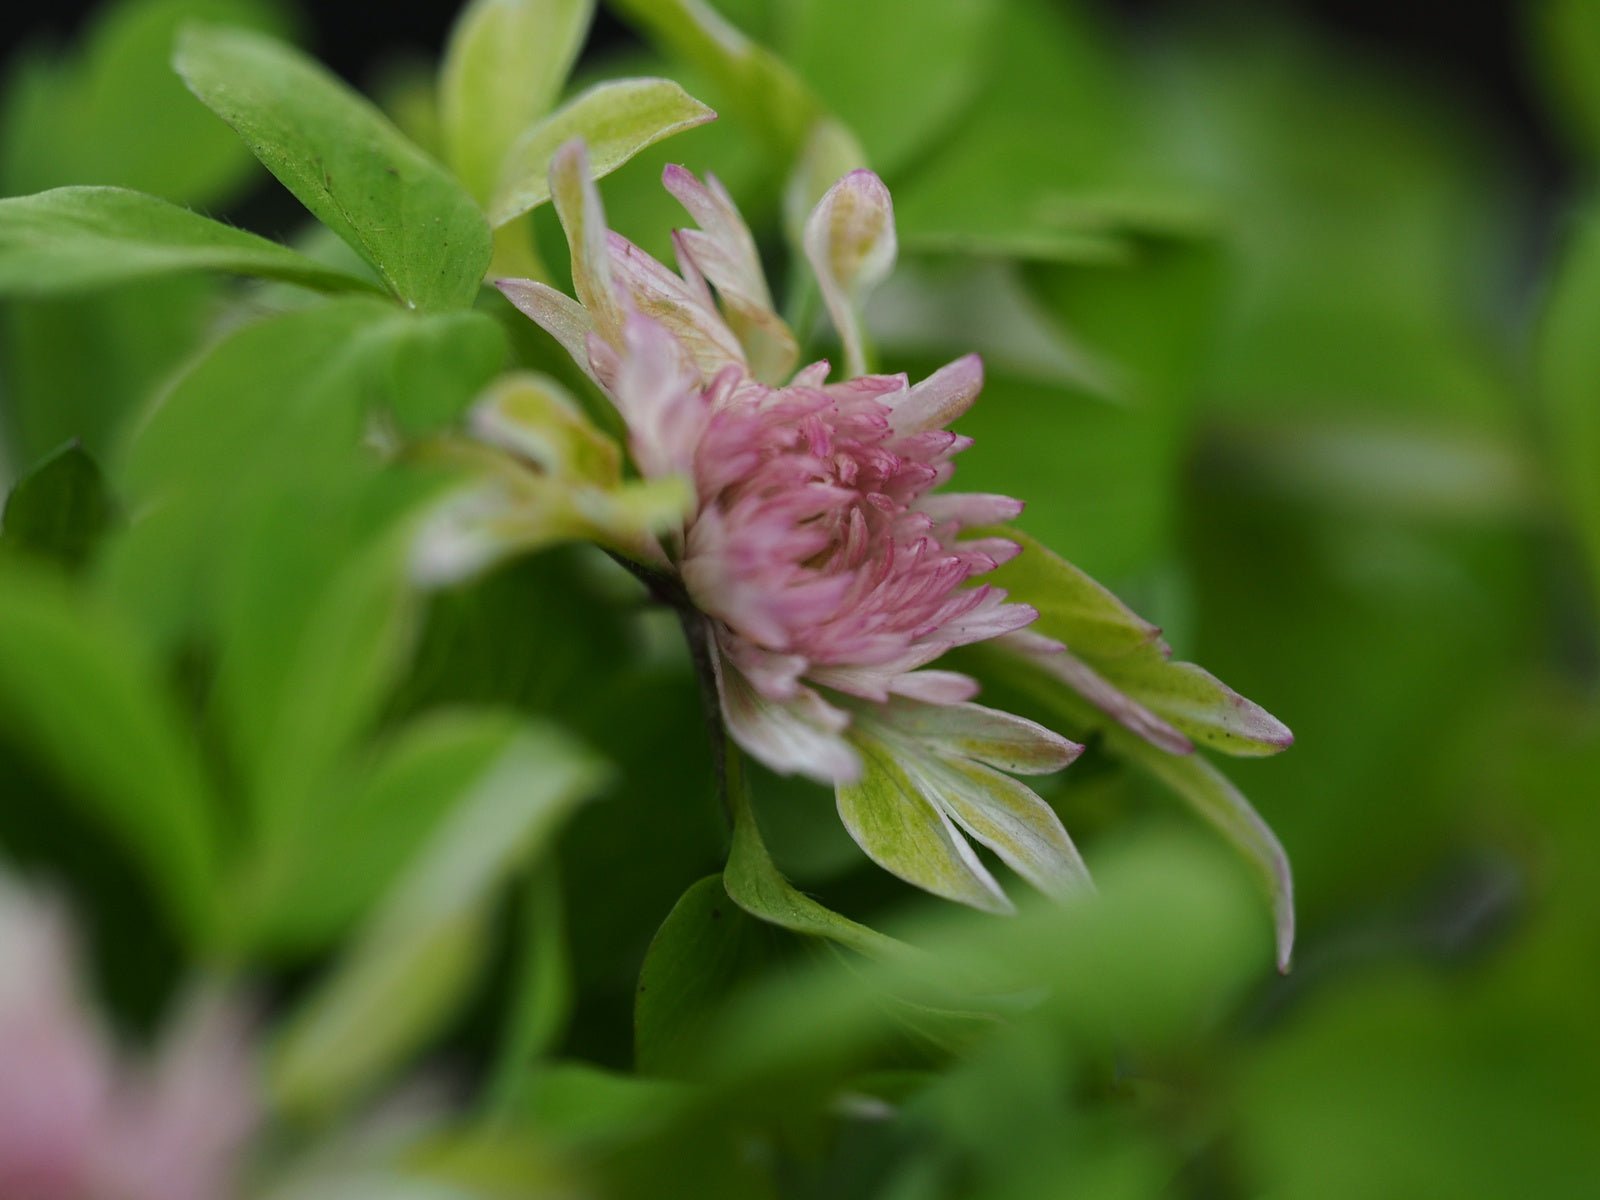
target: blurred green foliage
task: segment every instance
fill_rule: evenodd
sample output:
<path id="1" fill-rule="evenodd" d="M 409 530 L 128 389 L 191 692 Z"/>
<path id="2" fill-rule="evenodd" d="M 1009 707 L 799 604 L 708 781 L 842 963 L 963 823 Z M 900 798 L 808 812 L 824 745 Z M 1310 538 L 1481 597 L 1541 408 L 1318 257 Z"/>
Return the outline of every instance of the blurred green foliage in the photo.
<path id="1" fill-rule="evenodd" d="M 1166 787 L 1248 791 L 1294 862 L 1302 932 L 1294 974 L 1272 979 L 1269 921 L 1247 868 L 1220 854 L 1110 733 L 1044 793 L 1079 839 L 1102 896 L 1005 920 L 949 911 L 874 869 L 843 836 L 823 790 L 755 770 L 731 826 L 718 811 L 693 676 L 674 627 L 598 552 L 561 547 L 431 597 L 409 586 L 406 555 L 419 516 L 449 479 L 405 446 L 449 427 L 508 362 L 588 385 L 495 297 L 473 295 L 491 246 L 478 206 L 508 129 L 449 151 L 467 89 L 455 79 L 442 124 L 429 79 L 390 89 L 395 123 L 285 48 L 190 26 L 183 75 L 353 252 L 308 232 L 292 251 L 210 229 L 175 257 L 126 247 L 63 260 L 1 228 L 3 441 L 11 485 L 0 532 L 0 851 L 72 897 L 114 1022 L 146 1029 L 192 971 L 238 975 L 262 989 L 278 1153 L 293 1163 L 423 1060 L 453 1063 L 460 1086 L 421 1133 L 385 1150 L 369 1194 L 706 1197 L 1574 1196 L 1598 1193 L 1600 821 L 1600 248 L 1592 194 L 1568 195 L 1534 272 L 1525 228 L 1549 217 L 1490 120 L 1447 84 L 1395 70 L 1266 10 L 1162 24 L 1133 39 L 1096 5 L 1035 0 L 723 0 L 735 37 L 702 1 L 626 2 L 647 43 L 584 61 L 565 95 L 621 74 L 668 76 L 723 115 L 621 164 L 603 187 L 616 227 L 661 254 L 676 213 L 655 182 L 667 160 L 721 176 L 782 276 L 784 191 L 819 114 L 838 119 L 896 195 L 905 285 L 887 287 L 867 316 L 881 363 L 916 373 L 975 348 L 988 368 L 962 481 L 1029 500 L 1019 524 L 1151 614 L 1174 645 L 1280 715 L 1297 735 L 1293 753 Z M 168 66 L 182 22 L 293 31 L 293 13 L 239 0 L 120 0 L 72 48 L 29 47 L 10 62 L 0 123 L 0 193 L 110 184 L 214 215 L 267 183 L 245 147 Z M 1600 15 L 1584 0 L 1530 4 L 1527 50 L 1588 189 L 1600 137 Z M 561 261 L 545 208 L 500 230 L 494 249 Z M 560 28 L 530 66 L 561 76 L 587 6 L 547 4 Z M 344 150 L 360 151 L 329 178 L 306 175 L 285 134 Z M 116 285 L 67 295 L 36 273 L 88 265 Z M 351 274 L 384 295 L 313 297 Z M 274 285 L 215 280 L 196 266 L 274 275 Z M 270 1196 L 319 1195 L 292 1170 Z M 547 80 L 528 121 L 559 99 Z"/>

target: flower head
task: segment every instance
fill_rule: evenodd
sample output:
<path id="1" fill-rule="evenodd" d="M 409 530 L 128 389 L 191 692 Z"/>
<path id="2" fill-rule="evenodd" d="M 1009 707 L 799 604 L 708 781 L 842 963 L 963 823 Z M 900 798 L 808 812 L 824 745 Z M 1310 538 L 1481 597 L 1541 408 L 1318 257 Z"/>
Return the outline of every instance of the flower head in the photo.
<path id="1" fill-rule="evenodd" d="M 724 720 L 734 742 L 768 767 L 834 784 L 845 825 L 876 862 L 931 891 L 983 907 L 1005 909 L 1009 903 L 962 835 L 972 836 L 1047 891 L 1083 882 L 1083 868 L 1057 817 L 1035 794 L 1001 773 L 1051 772 L 1069 763 L 1080 747 L 1027 720 L 974 705 L 975 680 L 929 666 L 949 649 L 1018 631 L 1038 615 L 982 578 L 1019 551 L 1015 541 L 991 535 L 961 536 L 1017 516 L 1021 503 L 1004 496 L 944 492 L 967 440 L 946 428 L 978 398 L 983 372 L 977 357 L 962 357 L 914 385 L 903 375 L 865 374 L 855 304 L 891 268 L 895 252 L 892 204 L 883 183 L 869 171 L 851 171 L 824 195 L 805 226 L 804 249 L 845 350 L 849 375 L 833 382 L 825 360 L 797 368 L 797 339 L 774 309 L 753 239 L 728 194 L 715 179 L 668 167 L 663 182 L 698 225 L 675 234 L 677 273 L 607 227 L 581 142 L 557 152 L 550 188 L 571 249 L 575 300 L 536 280 L 499 280 L 501 292 L 560 342 L 615 406 L 625 423 L 630 457 L 645 481 L 686 480 L 688 497 L 677 519 L 648 544 L 650 566 L 673 575 L 704 626 Z"/>
<path id="2" fill-rule="evenodd" d="M 855 702 L 880 705 L 899 695 L 941 705 L 968 701 L 978 686 L 965 676 L 923 668 L 950 648 L 1018 630 L 1036 615 L 977 578 L 1018 552 L 1015 543 L 993 536 L 960 541 L 962 530 L 1015 517 L 1022 505 L 1006 497 L 940 493 L 968 440 L 944 428 L 977 399 L 983 372 L 976 357 L 962 358 L 913 386 L 904 375 L 860 375 L 830 384 L 826 361 L 793 372 L 796 339 L 774 311 L 752 237 L 722 186 L 669 166 L 664 183 L 700 225 L 675 236 L 681 274 L 672 272 L 605 225 L 580 144 L 571 144 L 556 158 L 551 183 L 573 252 L 573 277 L 581 307 L 539 282 L 500 281 L 509 298 L 565 344 L 625 417 L 633 460 L 646 478 L 677 474 L 692 481 L 693 499 L 682 528 L 668 537 L 660 553 L 712 626 L 723 710 L 733 737 L 768 766 L 837 783 L 857 779 L 862 763 L 846 734 Z M 853 319 L 839 312 L 864 276 L 882 276 L 893 256 L 892 213 L 884 186 L 872 173 L 857 170 L 837 183 L 814 212 L 806 242 L 838 324 L 853 331 Z"/>

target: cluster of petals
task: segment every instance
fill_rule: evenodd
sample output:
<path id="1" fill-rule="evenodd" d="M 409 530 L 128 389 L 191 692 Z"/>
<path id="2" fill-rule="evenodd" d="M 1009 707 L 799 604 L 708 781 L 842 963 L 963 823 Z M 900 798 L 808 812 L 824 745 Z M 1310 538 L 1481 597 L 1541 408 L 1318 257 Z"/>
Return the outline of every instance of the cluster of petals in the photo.
<path id="1" fill-rule="evenodd" d="M 69 926 L 54 904 L 0 873 L 0 1195 L 9 1200 L 213 1200 L 233 1193 L 239 1157 L 259 1115 L 255 1072 L 240 1010 L 215 995 L 196 999 L 172 1027 L 159 1053 L 147 1063 L 132 1062 L 118 1053 L 78 994 Z"/>
<path id="2" fill-rule="evenodd" d="M 734 740 L 772 768 L 844 784 L 860 775 L 860 757 L 847 736 L 853 709 L 902 697 L 945 706 L 971 700 L 974 680 L 927 666 L 953 647 L 1001 636 L 1027 626 L 1037 614 L 977 579 L 1018 551 L 1004 537 L 959 535 L 1012 518 L 1022 505 L 1003 496 L 941 492 L 969 440 L 946 429 L 978 396 L 983 373 L 977 357 L 961 358 L 913 386 L 904 375 L 861 375 L 830 384 L 826 361 L 795 369 L 795 339 L 774 311 L 750 232 L 719 182 L 669 166 L 664 181 L 700 227 L 677 233 L 678 274 L 607 228 L 581 145 L 562 148 L 552 168 L 551 190 L 571 246 L 576 301 L 534 280 L 500 280 L 508 298 L 563 343 L 626 420 L 631 456 L 645 478 L 679 475 L 692 482 L 692 502 L 682 526 L 659 543 L 660 565 L 677 573 L 694 605 L 709 619 L 724 716 Z M 843 178 L 819 203 L 807 228 L 807 251 L 836 322 L 849 271 L 880 251 L 883 228 L 893 231 L 887 193 L 872 173 L 858 170 Z"/>

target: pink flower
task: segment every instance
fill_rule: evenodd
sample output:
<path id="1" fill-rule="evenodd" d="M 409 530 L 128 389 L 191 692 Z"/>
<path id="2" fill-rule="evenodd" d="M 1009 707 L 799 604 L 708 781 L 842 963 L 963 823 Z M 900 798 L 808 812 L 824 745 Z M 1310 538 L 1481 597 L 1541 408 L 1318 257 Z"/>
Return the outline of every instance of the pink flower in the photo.
<path id="1" fill-rule="evenodd" d="M 868 170 L 849 173 L 822 198 L 807 223 L 804 247 L 854 373 L 831 383 L 826 361 L 795 369 L 796 339 L 775 311 L 749 230 L 719 182 L 669 166 L 663 182 L 699 225 L 675 235 L 679 274 L 607 228 L 582 143 L 570 143 L 553 160 L 550 187 L 571 248 L 576 301 L 535 280 L 500 280 L 501 292 L 558 340 L 611 400 L 625 421 L 631 458 L 645 479 L 688 479 L 692 496 L 682 523 L 653 545 L 654 567 L 674 574 L 706 623 L 723 718 L 736 744 L 771 768 L 836 785 L 848 827 L 874 859 L 924 887 L 985 907 L 1005 907 L 1005 899 L 956 829 L 987 843 L 1030 879 L 1081 878 L 1081 864 L 1053 813 L 1034 794 L 991 770 L 1052 771 L 1071 761 L 1080 748 L 1034 723 L 972 705 L 976 681 L 929 665 L 950 649 L 1018 631 L 1038 615 L 981 578 L 1019 551 L 1008 538 L 961 534 L 1017 516 L 1022 504 L 1003 496 L 943 492 L 967 440 L 946 428 L 975 401 L 982 385 L 982 366 L 975 356 L 962 357 L 913 386 L 904 375 L 863 374 L 854 302 L 891 267 L 895 252 L 892 205 L 882 182 Z M 873 761 L 909 755 L 937 767 L 897 776 L 931 841 L 948 843 L 955 882 L 931 882 L 885 847 L 853 803 Z M 963 727 L 982 728 L 989 739 L 962 739 Z M 992 822 L 983 814 L 999 803 L 1009 814 Z M 1039 836 L 1018 841 L 1018 820 Z M 930 720 L 929 708 L 945 709 L 951 719 Z M 972 802 L 973 790 L 1005 793 Z"/>
<path id="2" fill-rule="evenodd" d="M 239 1010 L 214 996 L 198 998 L 172 1027 L 164 1047 L 147 1065 L 122 1061 L 77 993 L 69 930 L 61 912 L 0 873 L 0 1195 L 9 1200 L 220 1200 L 232 1194 L 239 1152 L 257 1123 L 256 1079 Z"/>

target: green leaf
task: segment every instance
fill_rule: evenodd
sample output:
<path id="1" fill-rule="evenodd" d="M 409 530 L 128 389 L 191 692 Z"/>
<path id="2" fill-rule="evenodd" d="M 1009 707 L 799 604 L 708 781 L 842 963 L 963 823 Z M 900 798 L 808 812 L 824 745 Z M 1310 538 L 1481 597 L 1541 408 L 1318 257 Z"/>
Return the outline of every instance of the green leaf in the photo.
<path id="1" fill-rule="evenodd" d="M 324 781 L 315 810 L 294 825 L 268 862 L 250 903 L 257 915 L 252 933 L 257 943 L 274 949 L 300 951 L 318 948 L 345 934 L 393 884 L 406 863 L 415 859 L 454 807 L 514 739 L 518 731 L 515 718 L 490 711 L 441 711 L 414 720 L 347 768 Z"/>
<path id="2" fill-rule="evenodd" d="M 808 0 L 791 6 L 779 50 L 815 90 L 821 101 L 859 136 L 875 168 L 889 175 L 932 148 L 978 93 L 988 66 L 995 18 L 1004 5 L 993 0 L 878 0 L 870 5 L 851 0 Z"/>
<path id="3" fill-rule="evenodd" d="M 527 876 L 515 936 L 517 961 L 501 1040 L 486 1093 L 491 1111 L 503 1113 L 519 1108 L 533 1081 L 545 1070 L 541 1061 L 556 1048 L 569 1023 L 576 996 L 557 862 L 553 856 L 535 861 Z"/>
<path id="4" fill-rule="evenodd" d="M 769 927 L 750 918 L 730 901 L 719 876 L 711 875 L 692 885 L 677 902 L 652 940 L 640 972 L 634 1007 L 635 1061 L 637 1070 L 644 1075 L 672 1077 L 693 1076 L 703 1057 L 704 1045 L 718 1014 L 742 985 L 760 972 L 770 956 L 775 935 Z"/>
<path id="5" fill-rule="evenodd" d="M 189 728 L 140 643 L 126 629 L 53 576 L 12 563 L 0 570 L 0 713 L 26 749 L 68 785 L 72 795 L 139 860 L 176 924 L 198 949 L 213 947 L 223 913 L 217 906 L 218 832 L 212 798 Z"/>
<path id="6" fill-rule="evenodd" d="M 1577 149 L 1592 160 L 1600 158 L 1600 8 L 1590 0 L 1539 0 L 1526 6 L 1542 70 L 1540 78 Z"/>
<path id="7" fill-rule="evenodd" d="M 888 747 L 868 737 L 853 739 L 864 766 L 858 782 L 836 786 L 837 809 L 848 831 L 872 860 L 894 875 L 933 894 L 991 912 L 1010 913 L 1012 905 L 950 818 L 928 800 Z"/>
<path id="8" fill-rule="evenodd" d="M 715 119 L 716 114 L 669 79 L 623 79 L 599 84 L 578 96 L 528 130 L 516 141 L 506 156 L 488 209 L 490 222 L 496 228 L 551 200 L 548 172 L 557 149 L 575 137 L 586 141 L 592 175 L 596 180 L 610 174 L 641 151 L 670 136 Z"/>
<path id="9" fill-rule="evenodd" d="M 1600 211 L 1592 210 L 1567 246 L 1538 330 L 1538 382 L 1551 460 L 1554 464 L 1557 482 L 1588 555 L 1592 591 L 1600 617 Z"/>
<path id="10" fill-rule="evenodd" d="M 1135 614 L 1108 589 L 1030 535 L 1013 527 L 984 530 L 984 535 L 1005 537 L 1019 544 L 1024 552 L 986 577 L 990 582 L 1006 590 L 1014 600 L 1032 605 L 1040 615 L 1029 630 L 1058 640 L 1079 654 L 1112 657 L 1128 653 L 1159 638 L 1161 631 Z"/>
<path id="11" fill-rule="evenodd" d="M 1255 871 L 1272 904 L 1279 971 L 1288 972 L 1296 933 L 1292 873 L 1286 852 L 1275 834 L 1231 781 L 1201 755 L 1173 756 L 1122 729 L 1101 725 L 1111 751 L 1164 784 L 1197 815 L 1221 833 Z"/>
<path id="12" fill-rule="evenodd" d="M 734 831 L 722 882 L 729 898 L 751 916 L 797 933 L 826 939 L 870 957 L 891 957 L 909 950 L 896 940 L 838 914 L 796 889 L 780 872 L 767 850 L 750 800 L 745 766 L 738 748 L 729 741 L 725 757 L 729 794 L 734 810 Z"/>
<path id="13" fill-rule="evenodd" d="M 0 530 L 0 544 L 37 555 L 69 568 L 80 566 L 116 517 L 116 509 L 96 462 L 74 442 L 57 450 L 16 483 L 6 500 Z"/>
<path id="14" fill-rule="evenodd" d="M 245 149 L 198 104 L 173 73 L 170 61 L 175 32 L 186 20 L 202 19 L 284 33 L 286 7 L 271 0 L 121 0 L 96 8 L 78 46 L 62 55 L 51 55 L 42 43 L 24 50 L 10 81 L 0 133 L 0 194 L 18 195 L 70 184 L 114 185 L 151 193 L 177 203 L 202 206 L 232 202 L 259 170 Z"/>
<path id="15" fill-rule="evenodd" d="M 439 165 L 408 141 L 375 107 L 321 67 L 285 45 L 259 35 L 218 27 L 190 26 L 180 38 L 174 64 L 191 90 L 239 134 L 260 160 L 315 215 L 364 256 L 396 296 L 415 308 L 432 309 L 467 308 L 476 294 L 490 259 L 490 234 L 471 196 Z"/>
<path id="16" fill-rule="evenodd" d="M 1085 697 L 1059 685 L 1014 655 L 992 652 L 989 657 L 995 676 L 1039 701 L 1077 733 L 1099 732 L 1109 753 L 1162 783 L 1201 818 L 1219 831 L 1260 877 L 1272 905 L 1280 970 L 1287 970 L 1293 945 L 1295 925 L 1292 873 L 1287 856 L 1276 836 L 1235 786 L 1200 753 L 1174 754 L 1124 726 Z"/>
<path id="17" fill-rule="evenodd" d="M 487 205 L 513 142 L 551 108 L 585 39 L 593 14 L 593 0 L 472 0 L 455 20 L 441 70 L 440 93 L 441 119 L 450 165 L 481 204 Z"/>
<path id="18" fill-rule="evenodd" d="M 510 355 L 504 327 L 483 312 L 425 314 L 389 323 L 382 332 L 375 333 L 369 349 L 380 367 L 381 390 L 386 393 L 387 409 L 400 433 L 410 438 L 437 432 L 461 420 L 472 401 L 499 372 Z"/>
<path id="19" fill-rule="evenodd" d="M 613 0 L 612 6 L 638 25 L 649 37 L 705 74 L 726 100 L 729 111 L 752 126 L 769 152 L 785 165 L 798 154 L 822 109 L 815 98 L 784 61 L 752 42 L 702 0 Z"/>
<path id="20" fill-rule="evenodd" d="M 590 795 L 604 778 L 603 767 L 591 754 L 548 726 L 525 726 L 500 742 L 458 796 L 443 824 L 429 840 L 335 970 L 287 1022 L 269 1063 L 270 1090 L 283 1109 L 316 1117 L 346 1106 L 398 1067 L 451 1018 L 472 987 L 486 954 L 493 897 L 514 866 L 541 851 L 577 803 Z"/>
<path id="21" fill-rule="evenodd" d="M 66 187 L 30 196 L 0 200 L 0 294 L 40 295 L 101 286 L 180 272 L 206 270 L 277 279 L 320 290 L 372 290 L 369 281 L 326 266 L 278 244 L 141 193 L 108 187 Z"/>

